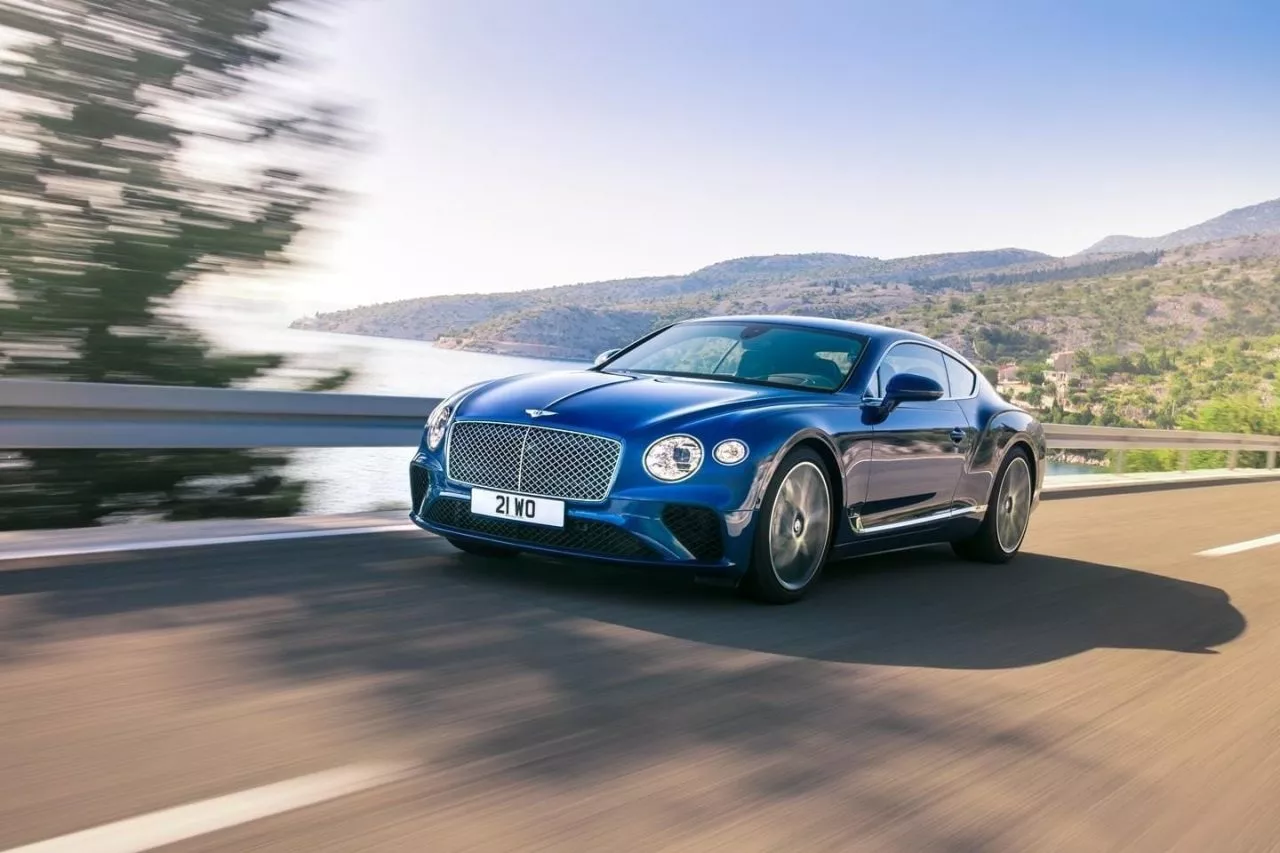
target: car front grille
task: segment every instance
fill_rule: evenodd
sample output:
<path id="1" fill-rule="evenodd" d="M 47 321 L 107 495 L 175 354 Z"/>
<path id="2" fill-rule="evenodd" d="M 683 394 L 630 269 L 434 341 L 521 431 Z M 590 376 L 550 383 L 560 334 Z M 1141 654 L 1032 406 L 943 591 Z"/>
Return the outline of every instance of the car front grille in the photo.
<path id="1" fill-rule="evenodd" d="M 482 421 L 458 421 L 451 426 L 447 449 L 447 473 L 451 480 L 467 485 L 557 499 L 584 501 L 604 501 L 613 484 L 622 450 L 621 442 L 614 439 L 561 429 Z"/>
<path id="2" fill-rule="evenodd" d="M 503 519 L 498 519 L 472 513 L 467 501 L 453 498 L 439 498 L 431 503 L 424 516 L 426 521 L 460 531 L 499 538 L 511 542 L 545 546 L 590 555 L 652 560 L 660 555 L 637 537 L 625 530 L 609 523 L 567 517 L 563 528 L 535 525 Z"/>

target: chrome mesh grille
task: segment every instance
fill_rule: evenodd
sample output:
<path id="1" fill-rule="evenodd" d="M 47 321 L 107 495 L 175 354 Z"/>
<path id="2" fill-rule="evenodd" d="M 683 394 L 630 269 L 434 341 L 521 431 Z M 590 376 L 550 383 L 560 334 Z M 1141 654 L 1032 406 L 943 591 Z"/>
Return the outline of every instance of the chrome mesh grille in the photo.
<path id="1" fill-rule="evenodd" d="M 613 482 L 621 452 L 621 443 L 616 440 L 578 432 L 533 426 L 477 421 L 459 421 L 452 425 L 448 443 L 448 477 L 454 481 L 474 486 L 567 500 L 600 501 L 606 499 Z"/>
<path id="2" fill-rule="evenodd" d="M 449 477 L 458 482 L 506 491 L 519 491 L 521 458 L 527 426 L 465 421 L 453 424 L 449 440 L 447 465 Z"/>

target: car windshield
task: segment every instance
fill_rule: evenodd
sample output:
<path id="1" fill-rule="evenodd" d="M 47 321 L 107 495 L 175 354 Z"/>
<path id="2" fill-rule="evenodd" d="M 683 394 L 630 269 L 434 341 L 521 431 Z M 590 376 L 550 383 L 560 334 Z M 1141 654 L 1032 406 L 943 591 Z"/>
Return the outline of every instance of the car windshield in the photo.
<path id="1" fill-rule="evenodd" d="M 864 349 L 865 339 L 854 334 L 784 325 L 741 322 L 699 322 L 672 326 L 613 359 L 603 370 L 714 379 L 833 392 L 842 386 Z"/>

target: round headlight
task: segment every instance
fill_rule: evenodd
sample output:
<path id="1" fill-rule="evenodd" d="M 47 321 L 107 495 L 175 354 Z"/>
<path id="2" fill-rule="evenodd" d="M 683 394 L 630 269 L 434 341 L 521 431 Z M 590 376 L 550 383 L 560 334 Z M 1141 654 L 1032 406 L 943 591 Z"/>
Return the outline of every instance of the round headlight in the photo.
<path id="1" fill-rule="evenodd" d="M 461 402 L 474 391 L 482 386 L 484 382 L 474 383 L 456 391 L 438 403 L 428 416 L 425 428 L 425 439 L 429 450 L 434 451 L 441 445 L 449 425 Z"/>
<path id="2" fill-rule="evenodd" d="M 724 465 L 735 465 L 746 459 L 748 454 L 748 449 L 745 443 L 736 439 L 726 439 L 715 446 L 713 450 L 713 458 L 718 462 Z"/>
<path id="3" fill-rule="evenodd" d="M 689 477 L 700 468 L 703 458 L 703 449 L 701 443 L 695 438 L 685 435 L 671 435 L 654 442 L 645 453 L 644 466 L 647 472 L 655 478 L 667 482 L 675 482 Z"/>
<path id="4" fill-rule="evenodd" d="M 442 441 L 450 418 L 453 412 L 452 402 L 447 400 L 436 406 L 430 415 L 427 422 L 427 442 L 429 449 L 433 451 L 437 449 Z"/>

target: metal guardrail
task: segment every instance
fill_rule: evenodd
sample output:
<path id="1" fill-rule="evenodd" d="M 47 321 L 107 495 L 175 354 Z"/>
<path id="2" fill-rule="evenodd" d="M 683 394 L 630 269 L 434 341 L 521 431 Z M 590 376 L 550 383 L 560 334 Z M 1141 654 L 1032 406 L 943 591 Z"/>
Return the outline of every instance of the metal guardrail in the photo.
<path id="1" fill-rule="evenodd" d="M 1113 450 L 1113 471 L 1121 474 L 1124 470 L 1127 450 L 1172 450 L 1180 452 L 1180 468 L 1188 471 L 1191 451 L 1225 451 L 1227 455 L 1227 468 L 1236 469 L 1240 451 L 1260 451 L 1266 453 L 1266 468 L 1276 468 L 1277 454 L 1280 449 L 1280 436 L 1156 429 L 1102 427 L 1059 424 L 1045 424 L 1046 443 L 1051 449 L 1072 450 Z"/>
<path id="2" fill-rule="evenodd" d="M 0 450 L 32 449 L 394 447 L 410 447 L 418 444 L 425 419 L 440 398 L 255 390 L 242 390 L 25 380 L 0 380 Z M 1193 450 L 1224 450 L 1233 469 L 1240 451 L 1265 451 L 1268 468 L 1275 468 L 1280 436 L 1045 424 L 1049 447 L 1062 450 L 1114 450 L 1115 469 L 1123 470 L 1124 450 L 1180 450 L 1184 469 Z"/>
<path id="3" fill-rule="evenodd" d="M 427 416 L 439 400 L 417 397 L 64 382 L 39 380 L 0 380 L 0 450 L 50 449 L 205 448 L 402 447 L 417 445 Z"/>

